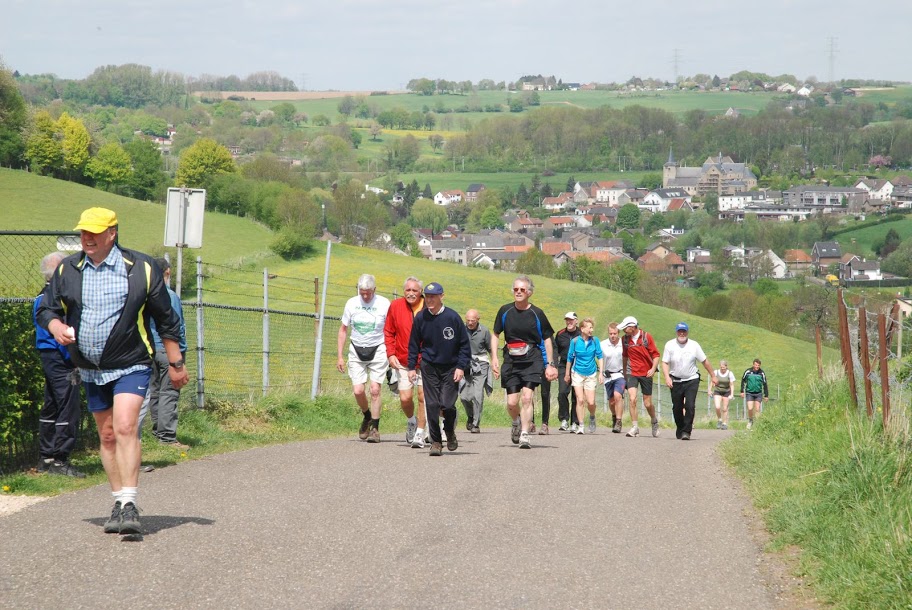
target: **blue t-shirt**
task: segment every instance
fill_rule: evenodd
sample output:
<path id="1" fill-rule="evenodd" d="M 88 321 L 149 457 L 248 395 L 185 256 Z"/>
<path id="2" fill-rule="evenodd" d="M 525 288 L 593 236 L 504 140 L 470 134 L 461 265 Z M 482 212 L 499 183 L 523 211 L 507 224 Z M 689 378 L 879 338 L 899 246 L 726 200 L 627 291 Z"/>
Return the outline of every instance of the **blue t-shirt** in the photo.
<path id="1" fill-rule="evenodd" d="M 599 339 L 595 337 L 590 337 L 588 341 L 581 336 L 575 338 L 571 341 L 568 353 L 567 361 L 572 363 L 572 370 L 583 376 L 592 375 L 598 371 L 597 360 L 603 357 Z"/>

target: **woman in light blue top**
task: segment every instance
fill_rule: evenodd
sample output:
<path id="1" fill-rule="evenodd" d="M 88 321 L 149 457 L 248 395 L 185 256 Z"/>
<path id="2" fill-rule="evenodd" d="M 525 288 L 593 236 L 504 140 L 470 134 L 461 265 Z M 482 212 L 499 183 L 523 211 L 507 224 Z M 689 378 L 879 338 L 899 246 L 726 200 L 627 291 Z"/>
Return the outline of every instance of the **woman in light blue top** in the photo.
<path id="1" fill-rule="evenodd" d="M 594 322 L 591 318 L 584 318 L 580 324 L 580 335 L 572 340 L 569 347 L 565 376 L 565 380 L 572 385 L 577 397 L 577 416 L 580 423 L 576 434 L 584 434 L 583 417 L 587 406 L 589 411 L 589 433 L 594 433 L 596 428 L 595 414 L 596 410 L 595 399 L 595 388 L 603 382 L 602 361 L 603 355 L 599 339 L 593 336 Z"/>

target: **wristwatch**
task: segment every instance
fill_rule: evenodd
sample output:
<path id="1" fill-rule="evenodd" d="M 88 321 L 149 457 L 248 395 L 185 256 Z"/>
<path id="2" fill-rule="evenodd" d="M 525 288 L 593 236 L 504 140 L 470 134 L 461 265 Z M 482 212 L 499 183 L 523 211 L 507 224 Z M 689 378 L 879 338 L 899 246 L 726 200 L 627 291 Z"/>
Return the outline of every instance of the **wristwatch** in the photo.
<path id="1" fill-rule="evenodd" d="M 178 370 L 183 368 L 185 363 L 184 359 L 182 358 L 174 362 L 169 362 L 169 366 Z"/>

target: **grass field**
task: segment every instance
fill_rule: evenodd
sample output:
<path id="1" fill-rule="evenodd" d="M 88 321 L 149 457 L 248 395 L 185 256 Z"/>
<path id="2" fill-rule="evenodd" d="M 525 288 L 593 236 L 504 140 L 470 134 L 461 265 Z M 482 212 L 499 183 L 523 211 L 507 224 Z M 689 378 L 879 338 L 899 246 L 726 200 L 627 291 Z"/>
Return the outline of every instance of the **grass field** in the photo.
<path id="1" fill-rule="evenodd" d="M 459 189 L 464 191 L 471 183 L 482 183 L 488 188 L 498 189 L 509 187 L 514 193 L 521 182 L 529 189 L 535 173 L 503 172 L 492 173 L 476 172 L 460 172 L 457 161 L 457 172 L 407 173 L 399 174 L 399 180 L 407 184 L 415 178 L 422 189 L 426 184 L 430 184 L 434 193 L 443 189 Z M 571 176 L 578 181 L 626 180 L 636 185 L 646 172 L 613 172 L 556 173 L 552 176 L 544 176 L 538 171 L 539 180 L 543 183 L 550 183 L 556 194 L 564 191 L 568 180 Z M 373 181 L 378 187 L 384 180 L 380 178 Z"/>
<path id="2" fill-rule="evenodd" d="M 874 245 L 882 242 L 887 232 L 891 229 L 895 230 L 903 241 L 912 237 L 912 217 L 906 216 L 896 221 L 868 227 L 840 234 L 835 237 L 836 241 L 840 244 L 844 253 L 853 253 L 870 259 L 875 256 L 873 249 Z"/>

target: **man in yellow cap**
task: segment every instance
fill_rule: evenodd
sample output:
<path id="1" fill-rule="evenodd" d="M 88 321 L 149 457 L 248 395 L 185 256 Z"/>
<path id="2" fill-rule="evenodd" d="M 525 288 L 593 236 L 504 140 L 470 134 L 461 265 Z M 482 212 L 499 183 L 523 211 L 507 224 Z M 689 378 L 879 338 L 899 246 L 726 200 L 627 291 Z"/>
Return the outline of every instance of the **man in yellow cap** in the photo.
<path id="1" fill-rule="evenodd" d="M 115 501 L 110 519 L 104 524 L 104 532 L 137 535 L 142 533 L 136 503 L 141 447 L 137 433 L 138 415 L 149 384 L 153 358 L 150 319 L 154 319 L 169 360 L 169 376 L 175 389 L 186 385 L 188 377 L 180 350 L 180 319 L 172 307 L 159 267 L 147 255 L 121 247 L 117 242 L 118 223 L 115 212 L 102 208 L 90 208 L 83 212 L 75 229 L 81 231 L 82 252 L 65 258 L 50 279 L 47 293 L 37 312 L 37 320 L 60 344 L 68 347 L 73 363 L 78 367 L 86 391 L 88 408 L 94 417 L 100 438 L 100 455 Z"/>

